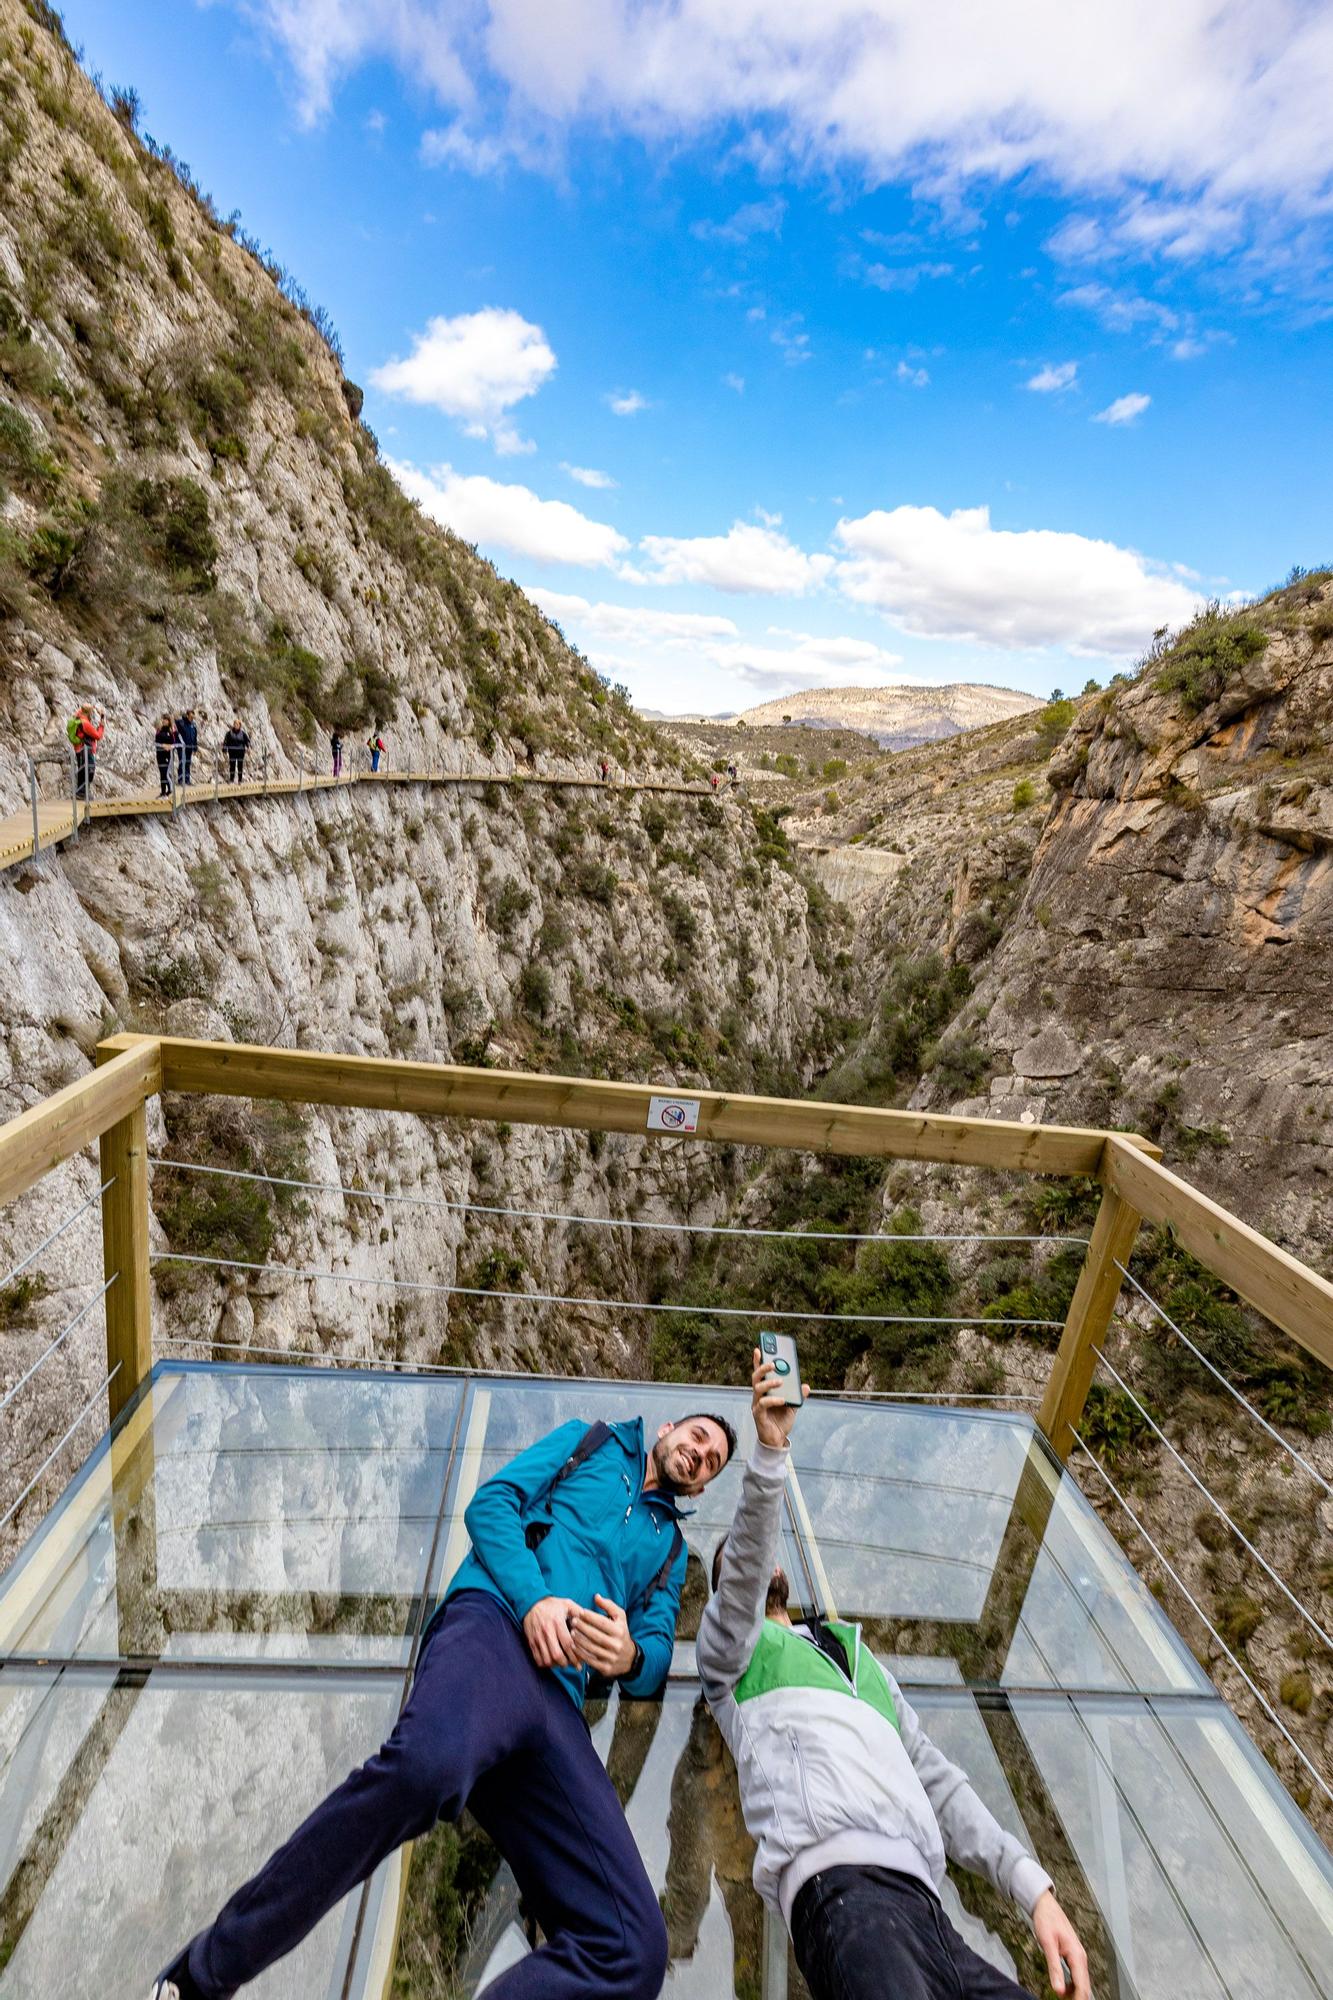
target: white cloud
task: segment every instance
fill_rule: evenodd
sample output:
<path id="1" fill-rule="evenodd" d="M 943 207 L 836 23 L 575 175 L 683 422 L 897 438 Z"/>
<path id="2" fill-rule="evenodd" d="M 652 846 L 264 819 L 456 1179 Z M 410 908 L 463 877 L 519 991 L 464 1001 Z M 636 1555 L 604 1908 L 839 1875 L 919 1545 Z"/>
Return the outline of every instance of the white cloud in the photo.
<path id="1" fill-rule="evenodd" d="M 427 129 L 423 134 L 419 145 L 423 165 L 453 167 L 479 178 L 498 172 L 507 165 L 515 150 L 509 142 L 494 135 L 473 133 L 457 120 L 448 127 Z"/>
<path id="2" fill-rule="evenodd" d="M 775 195 L 767 199 L 743 205 L 724 221 L 700 220 L 691 225 L 692 233 L 703 241 L 711 240 L 739 244 L 759 235 L 780 235 L 787 205 L 781 196 Z"/>
<path id="3" fill-rule="evenodd" d="M 500 548 L 536 561 L 590 567 L 609 565 L 629 547 L 625 538 L 609 525 L 592 520 L 564 501 L 545 500 L 523 485 L 501 483 L 484 476 L 459 474 L 445 464 L 426 474 L 409 463 L 390 461 L 390 468 L 404 490 L 426 513 L 464 538 L 488 549 Z"/>
<path id="4" fill-rule="evenodd" d="M 588 488 L 602 490 L 615 488 L 618 483 L 609 473 L 593 468 L 577 466 L 563 461 L 561 469 L 576 482 Z"/>
<path id="5" fill-rule="evenodd" d="M 738 628 L 732 619 L 714 615 L 667 611 L 645 606 L 624 606 L 603 602 L 592 602 L 582 596 L 535 588 L 527 592 L 551 618 L 577 626 L 580 632 L 605 643 L 642 645 L 667 640 L 699 645 L 710 641 L 739 637 Z"/>
<path id="6" fill-rule="evenodd" d="M 770 337 L 773 343 L 781 351 L 784 361 L 789 365 L 798 365 L 812 359 L 809 334 L 800 327 L 801 315 L 791 315 L 771 328 Z"/>
<path id="7" fill-rule="evenodd" d="M 513 128 L 629 130 L 664 147 L 736 123 L 741 155 L 770 166 L 851 170 L 871 184 L 900 180 L 961 207 L 965 188 L 1035 177 L 1076 196 L 1125 197 L 1125 226 L 1163 254 L 1190 255 L 1201 226 L 1215 240 L 1222 218 L 1251 207 L 1318 215 L 1329 200 L 1329 106 L 1333 101 L 1333 15 L 1313 0 L 1172 0 L 1084 0 L 1053 10 L 1047 0 L 1015 0 L 1011 7 L 923 7 L 920 0 L 825 0 L 817 7 L 781 0 L 691 0 L 691 4 L 643 6 L 640 0 L 582 0 L 558 7 L 529 0 L 478 0 L 468 7 L 426 0 L 232 0 L 267 27 L 295 70 L 304 116 L 320 116 L 339 80 L 357 67 L 388 59 L 452 112 L 468 115 L 480 99 Z"/>
<path id="8" fill-rule="evenodd" d="M 541 329 L 511 309 L 489 307 L 475 313 L 431 318 L 425 332 L 414 336 L 411 356 L 394 360 L 371 372 L 371 381 L 380 391 L 433 407 L 458 420 L 470 437 L 490 437 L 501 454 L 532 450 L 508 420 L 507 411 L 542 387 L 557 367 L 556 357 Z"/>
<path id="9" fill-rule="evenodd" d="M 1096 414 L 1093 421 L 1119 427 L 1133 422 L 1150 406 L 1151 398 L 1148 394 L 1135 392 L 1126 394 L 1114 400 L 1108 407 Z"/>
<path id="10" fill-rule="evenodd" d="M 874 687 L 905 678 L 895 671 L 902 665 L 902 656 L 864 640 L 821 636 L 770 628 L 771 637 L 792 641 L 787 646 L 773 645 L 745 638 L 707 648 L 713 663 L 752 687 L 775 695 L 816 687 Z"/>
<path id="11" fill-rule="evenodd" d="M 1140 651 L 1158 625 L 1177 625 L 1191 617 L 1198 598 L 1183 583 L 1134 551 L 1062 530 L 995 530 L 985 506 L 944 514 L 932 507 L 901 506 L 839 521 L 835 536 L 844 553 L 836 580 L 855 602 L 876 606 L 904 631 L 931 637 L 973 641 L 1008 649 L 1054 646 L 1079 654 L 1123 657 Z"/>
<path id="12" fill-rule="evenodd" d="M 929 385 L 930 377 L 928 370 L 921 366 L 916 366 L 905 360 L 898 360 L 895 371 L 896 379 L 902 384 L 920 389 Z"/>
<path id="13" fill-rule="evenodd" d="M 377 108 L 373 108 L 366 116 L 363 121 L 363 129 L 375 137 L 385 132 L 388 121 L 385 113 Z"/>
<path id="14" fill-rule="evenodd" d="M 1180 315 L 1162 302 L 1130 292 L 1118 292 L 1099 282 L 1090 282 L 1059 294 L 1056 302 L 1063 306 L 1080 308 L 1092 312 L 1110 331 L 1127 332 L 1144 325 L 1155 334 L 1168 334 L 1180 325 Z"/>
<path id="15" fill-rule="evenodd" d="M 831 556 L 806 554 L 779 531 L 771 519 L 757 523 L 735 522 L 726 535 L 683 538 L 652 535 L 643 537 L 638 545 L 652 567 L 624 573 L 634 581 L 653 585 L 690 584 L 709 586 L 729 593 L 800 596 L 819 587 L 834 566 Z"/>
<path id="16" fill-rule="evenodd" d="M 1076 386 L 1077 362 L 1071 361 L 1058 364 L 1046 364 L 1026 382 L 1025 386 L 1030 391 L 1046 394 L 1062 392 Z"/>
<path id="17" fill-rule="evenodd" d="M 723 376 L 723 384 L 738 395 L 744 393 L 746 384 L 743 376 L 734 372 L 729 372 Z"/>
<path id="18" fill-rule="evenodd" d="M 608 405 L 614 414 L 621 417 L 631 417 L 650 407 L 649 400 L 636 390 L 611 392 L 606 398 Z"/>
<path id="19" fill-rule="evenodd" d="M 886 292 L 915 291 L 922 279 L 936 280 L 952 274 L 954 267 L 949 262 L 919 263 L 902 266 L 890 266 L 877 262 L 865 267 L 864 276 L 867 283 Z"/>

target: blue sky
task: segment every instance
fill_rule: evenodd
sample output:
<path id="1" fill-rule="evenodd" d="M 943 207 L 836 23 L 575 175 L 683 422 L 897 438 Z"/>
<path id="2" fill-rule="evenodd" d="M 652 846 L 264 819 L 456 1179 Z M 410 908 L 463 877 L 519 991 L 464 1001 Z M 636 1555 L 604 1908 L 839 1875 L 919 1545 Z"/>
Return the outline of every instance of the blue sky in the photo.
<path id="1" fill-rule="evenodd" d="M 970 679 L 1047 691 L 1107 677 L 1203 596 L 1253 591 L 1333 555 L 1333 310 L 1327 220 L 1333 201 L 1333 11 L 1298 0 L 1172 0 L 1069 0 L 1054 16 L 1044 0 L 999 9 L 971 0 L 540 0 L 215 0 L 209 5 L 71 0 L 64 19 L 91 68 L 140 92 L 144 121 L 331 312 L 381 446 L 411 493 L 534 593 L 603 670 L 654 709 L 728 711 L 808 686 Z"/>

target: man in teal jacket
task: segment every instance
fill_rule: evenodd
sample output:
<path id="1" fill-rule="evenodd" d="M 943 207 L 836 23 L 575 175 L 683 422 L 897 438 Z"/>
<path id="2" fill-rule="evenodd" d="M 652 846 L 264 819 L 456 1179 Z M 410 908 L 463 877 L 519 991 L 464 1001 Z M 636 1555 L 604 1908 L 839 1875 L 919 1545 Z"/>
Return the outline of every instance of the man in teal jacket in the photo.
<path id="1" fill-rule="evenodd" d="M 679 1501 L 702 1491 L 733 1455 L 736 1436 L 723 1418 L 699 1412 L 662 1426 L 649 1450 L 641 1419 L 611 1425 L 567 1423 L 522 1453 L 478 1490 L 464 1516 L 472 1544 L 425 1635 L 411 1694 L 387 1743 L 323 1802 L 152 1985 L 153 2000 L 225 2000 L 288 1951 L 390 1852 L 468 1807 L 507 1859 L 546 1942 L 486 1988 L 493 2000 L 657 2000 L 668 1962 L 664 1921 L 613 1788 L 592 1745 L 581 1707 L 590 1684 L 615 1680 L 629 1695 L 654 1695 L 667 1677 L 686 1559 Z"/>
<path id="2" fill-rule="evenodd" d="M 938 1898 L 947 1855 L 980 1872 L 1029 1915 L 1057 1994 L 1089 2000 L 1087 1961 L 1077 1934 L 1054 1896 L 1051 1878 L 996 1821 L 963 1774 L 932 1743 L 897 1685 L 852 1625 L 813 1617 L 798 1627 L 787 1613 L 788 1581 L 776 1563 L 790 1433 L 797 1411 L 782 1400 L 774 1365 L 754 1350 L 753 1406 L 757 1438 L 733 1527 L 714 1559 L 714 1594 L 702 1618 L 696 1650 L 703 1690 L 737 1767 L 743 1816 L 756 1845 L 754 1885 L 791 1931 L 799 1965 L 817 2000 L 1032 2000 L 1012 1979 L 974 1953 L 946 1920 Z"/>

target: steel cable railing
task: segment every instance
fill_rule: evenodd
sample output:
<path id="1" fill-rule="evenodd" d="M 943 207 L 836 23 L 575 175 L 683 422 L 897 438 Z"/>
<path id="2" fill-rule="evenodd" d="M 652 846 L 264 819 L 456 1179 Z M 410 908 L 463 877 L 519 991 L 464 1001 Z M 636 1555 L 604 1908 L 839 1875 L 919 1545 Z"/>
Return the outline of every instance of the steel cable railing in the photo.
<path id="1" fill-rule="evenodd" d="M 4 1411 L 26 1384 L 104 1298 L 121 1275 L 116 1271 L 73 1316 L 37 1359 L 0 1398 L 0 1414 Z"/>
<path id="2" fill-rule="evenodd" d="M 72 1423 L 51 1451 L 15 1501 L 0 1519 L 0 1531 L 7 1526 L 36 1487 L 55 1459 L 68 1443 L 108 1389 L 123 1364 L 118 1361 L 85 1403 Z"/>
<path id="3" fill-rule="evenodd" d="M 1323 1645 L 1333 1652 L 1333 1638 L 1294 1593 L 1274 1567 L 1248 1537 L 1156 1421 L 1144 1404 L 1099 1347 L 1094 1342 L 1091 1349 L 1174 1461 L 1178 1464 L 1229 1530 L 1279 1589 Z"/>
<path id="4" fill-rule="evenodd" d="M 91 1194 L 47 1237 L 0 1281 L 0 1293 L 16 1280 L 90 1208 L 102 1198 L 116 1181 L 114 1175 Z"/>
<path id="5" fill-rule="evenodd" d="M 301 1191 L 331 1193 L 349 1197 L 458 1213 L 636 1231 L 695 1234 L 763 1239 L 828 1241 L 838 1243 L 955 1243 L 988 1242 L 1015 1244 L 1043 1243 L 1087 1246 L 1087 1237 L 1037 1234 L 997 1234 L 978 1232 L 924 1234 L 767 1229 L 745 1225 L 729 1225 L 583 1215 L 396 1193 L 335 1183 L 307 1181 L 150 1155 L 150 1165 L 170 1170 L 245 1181 Z"/>
<path id="6" fill-rule="evenodd" d="M 1282 1435 L 1183 1331 L 1159 1303 L 1118 1259 L 1112 1261 L 1123 1277 L 1218 1383 L 1312 1480 L 1333 1498 L 1333 1486 Z"/>
<path id="7" fill-rule="evenodd" d="M 1212 1623 L 1190 1590 L 1117 1486 L 1095 1453 L 1078 1433 L 1070 1428 L 1075 1442 L 1119 1504 L 1124 1513 L 1191 1607 L 1201 1623 L 1245 1683 L 1268 1717 L 1286 1741 L 1321 1792 L 1333 1803 L 1333 1790 L 1292 1734 L 1272 1704 Z"/>

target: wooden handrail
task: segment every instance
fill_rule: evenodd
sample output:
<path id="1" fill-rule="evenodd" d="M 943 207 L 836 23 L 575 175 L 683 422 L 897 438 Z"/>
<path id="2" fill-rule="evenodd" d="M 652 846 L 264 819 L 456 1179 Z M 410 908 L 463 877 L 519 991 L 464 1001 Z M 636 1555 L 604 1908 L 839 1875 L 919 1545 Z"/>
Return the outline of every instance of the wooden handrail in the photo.
<path id="1" fill-rule="evenodd" d="M 161 1068 L 157 1041 L 150 1037 L 133 1037 L 104 1057 L 99 1049 L 99 1068 L 0 1127 L 0 1204 L 19 1196 L 55 1167 L 97 1139 L 161 1089 Z"/>
<path id="2" fill-rule="evenodd" d="M 1107 1188 L 1147 1220 L 1172 1227 L 1180 1244 L 1240 1296 L 1326 1365 L 1333 1369 L 1333 1284 L 1116 1134 L 1108 1139 L 1104 1178 Z"/>
<path id="3" fill-rule="evenodd" d="M 439 1064 L 161 1037 L 162 1088 L 585 1129 L 647 1134 L 651 1099 L 687 1100 L 698 1107 L 696 1136 L 705 1140 L 854 1155 L 892 1157 L 1048 1174 L 1097 1175 L 1107 1135 L 1101 1131 L 847 1105 Z M 117 1051 L 133 1047 L 137 1038 L 122 1034 L 102 1046 Z M 1126 1143 L 1156 1154 L 1152 1141 L 1130 1137 Z"/>

